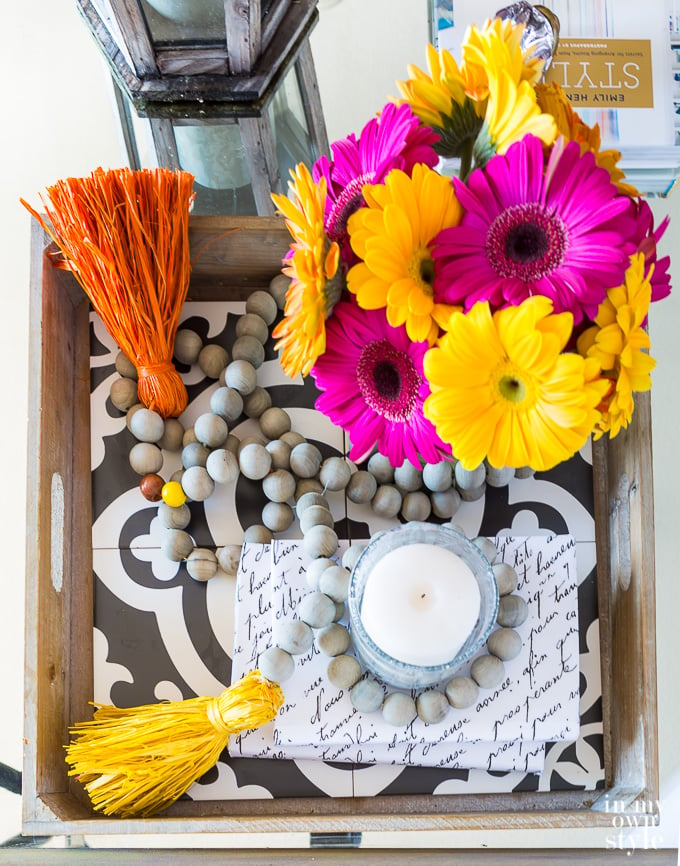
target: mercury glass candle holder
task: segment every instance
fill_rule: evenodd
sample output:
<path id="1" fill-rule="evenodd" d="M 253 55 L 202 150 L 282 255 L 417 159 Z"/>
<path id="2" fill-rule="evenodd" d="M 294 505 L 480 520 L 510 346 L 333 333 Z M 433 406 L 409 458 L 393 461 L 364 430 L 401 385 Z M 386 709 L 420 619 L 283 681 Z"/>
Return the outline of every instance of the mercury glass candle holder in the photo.
<path id="1" fill-rule="evenodd" d="M 498 586 L 490 563 L 477 547 L 464 535 L 452 529 L 433 524 L 412 523 L 382 533 L 368 544 L 355 565 L 350 581 L 348 601 L 350 629 L 357 657 L 371 673 L 386 683 L 401 688 L 422 688 L 436 685 L 450 678 L 481 649 L 495 625 L 499 601 Z M 408 545 L 416 544 L 439 547 L 459 557 L 471 571 L 479 591 L 479 609 L 477 619 L 467 636 L 461 635 L 462 644 L 451 658 L 439 664 L 421 664 L 403 661 L 381 648 L 367 631 L 362 618 L 362 608 L 367 582 L 375 566 L 389 554 Z M 415 581 L 427 574 L 428 562 L 424 560 L 413 576 Z M 387 603 L 384 616 L 390 617 Z"/>

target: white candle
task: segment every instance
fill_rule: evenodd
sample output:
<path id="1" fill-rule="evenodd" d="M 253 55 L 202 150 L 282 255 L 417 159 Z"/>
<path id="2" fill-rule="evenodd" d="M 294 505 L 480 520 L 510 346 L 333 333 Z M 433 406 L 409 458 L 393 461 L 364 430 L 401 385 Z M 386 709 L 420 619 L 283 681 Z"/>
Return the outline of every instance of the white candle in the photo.
<path id="1" fill-rule="evenodd" d="M 451 551 L 435 545 L 416 543 L 393 549 L 374 565 L 366 580 L 361 607 L 361 620 L 369 636 L 388 655 L 405 663 L 424 666 L 445 664 L 453 659 L 474 628 L 480 611 L 480 590 L 471 569 L 460 557 Z"/>

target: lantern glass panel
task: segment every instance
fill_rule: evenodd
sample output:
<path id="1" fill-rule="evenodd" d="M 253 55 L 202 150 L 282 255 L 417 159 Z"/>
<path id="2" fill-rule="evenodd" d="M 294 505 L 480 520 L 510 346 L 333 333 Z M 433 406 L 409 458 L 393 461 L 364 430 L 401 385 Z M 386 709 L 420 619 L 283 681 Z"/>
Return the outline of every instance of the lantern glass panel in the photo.
<path id="1" fill-rule="evenodd" d="M 140 0 L 153 41 L 160 44 L 177 44 L 215 42 L 224 44 L 226 39 L 225 13 L 223 0 Z"/>
<path id="2" fill-rule="evenodd" d="M 313 151 L 309 128 L 305 115 L 300 89 L 294 67 L 291 68 L 273 97 L 268 108 L 269 116 L 273 131 L 282 184 L 282 188 L 286 188 L 290 170 L 303 161 L 310 169 L 317 156 Z"/>

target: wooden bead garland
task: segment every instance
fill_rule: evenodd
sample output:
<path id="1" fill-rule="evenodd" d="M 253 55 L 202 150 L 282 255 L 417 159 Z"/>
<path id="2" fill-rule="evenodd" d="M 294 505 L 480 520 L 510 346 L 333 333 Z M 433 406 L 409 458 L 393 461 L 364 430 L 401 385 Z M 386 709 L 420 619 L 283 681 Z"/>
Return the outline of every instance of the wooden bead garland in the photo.
<path id="1" fill-rule="evenodd" d="M 349 691 L 353 706 L 365 712 L 382 711 L 385 722 L 402 728 L 418 715 L 426 724 L 442 720 L 450 706 L 461 710 L 475 703 L 480 688 L 492 688 L 502 681 L 505 662 L 517 657 L 523 644 L 515 630 L 527 617 L 527 604 L 514 593 L 518 575 L 504 563 L 493 565 L 501 597 L 497 628 L 487 642 L 488 655 L 477 658 L 468 677 L 458 676 L 445 683 L 444 692 L 429 688 L 415 700 L 401 691 L 385 696 L 383 686 L 370 676 L 364 679 L 361 664 L 348 652 L 352 643 L 348 629 L 338 622 L 344 614 L 351 570 L 365 544 L 353 544 L 343 556 L 341 566 L 333 559 L 339 546 L 333 518 L 323 492 L 344 490 L 350 502 L 370 505 L 377 515 L 393 518 L 400 514 L 404 520 L 426 520 L 430 513 L 450 521 L 463 500 L 471 501 L 483 496 L 486 485 L 506 485 L 511 477 L 531 477 L 531 469 L 501 470 L 483 465 L 471 471 L 450 460 L 417 468 L 408 463 L 395 469 L 383 454 L 372 454 L 366 469 L 353 472 L 344 457 L 324 458 L 317 446 L 292 429 L 288 412 L 272 405 L 270 393 L 257 384 L 257 370 L 264 360 L 264 343 L 286 295 L 280 274 L 270 284 L 270 292 L 256 291 L 247 300 L 245 313 L 237 321 L 232 357 L 221 345 L 204 344 L 194 331 L 179 329 L 175 345 L 177 359 L 188 364 L 198 363 L 206 377 L 220 381 L 210 400 L 210 411 L 199 417 L 187 431 L 176 418 L 163 419 L 138 404 L 136 382 L 122 358 L 116 365 L 122 377 L 111 386 L 111 401 L 127 414 L 126 425 L 140 441 L 130 452 L 131 467 L 143 477 L 158 473 L 163 463 L 161 448 L 182 452 L 182 470 L 175 474 L 186 497 L 199 501 L 209 498 L 216 484 L 233 483 L 240 473 L 253 480 L 261 480 L 269 501 L 263 510 L 262 524 L 246 528 L 243 541 L 270 543 L 274 533 L 287 530 L 297 515 L 303 534 L 303 548 L 312 560 L 306 575 L 311 590 L 298 607 L 299 618 L 286 624 L 276 636 L 277 643 L 259 656 L 258 666 L 273 681 L 283 682 L 294 674 L 294 655 L 308 651 L 314 639 L 319 650 L 330 659 L 326 675 L 335 687 Z M 167 531 L 160 547 L 169 560 L 185 562 L 189 575 L 202 582 L 218 573 L 237 574 L 242 546 L 233 543 L 215 551 L 195 547 L 188 529 L 191 516 L 188 506 L 176 499 L 159 503 L 159 518 Z M 259 420 L 262 435 L 240 440 L 228 430 L 242 415 Z M 495 546 L 488 539 L 474 540 L 490 561 L 496 557 Z"/>

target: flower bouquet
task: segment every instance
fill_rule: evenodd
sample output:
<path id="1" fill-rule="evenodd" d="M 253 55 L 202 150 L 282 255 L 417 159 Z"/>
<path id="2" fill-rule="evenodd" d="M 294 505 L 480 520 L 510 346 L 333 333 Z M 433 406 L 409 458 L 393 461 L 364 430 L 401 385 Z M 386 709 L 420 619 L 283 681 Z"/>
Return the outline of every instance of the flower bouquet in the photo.
<path id="1" fill-rule="evenodd" d="M 650 304 L 670 293 L 669 257 L 657 258 L 657 246 L 668 220 L 655 227 L 650 207 L 625 180 L 616 151 L 601 149 L 599 129 L 583 123 L 558 85 L 541 84 L 544 62 L 524 47 L 524 25 L 496 18 L 466 32 L 459 65 L 448 51 L 427 47 L 427 72 L 410 66 L 408 80 L 397 84 L 402 98 L 389 103 L 360 132 L 332 144 L 332 158 L 322 157 L 309 169 L 301 163 L 291 175 L 289 196 L 273 195 L 293 238 L 283 271 L 291 278 L 284 315 L 274 332 L 283 369 L 289 376 L 312 375 L 320 392 L 316 407 L 350 435 L 350 458 L 359 462 L 377 448 L 392 464 L 434 462 L 449 454 L 469 470 L 486 461 L 490 466 L 548 469 L 578 452 L 591 434 L 614 436 L 631 421 L 635 392 L 649 390 L 654 362 L 645 325 Z M 442 168 L 452 156 L 460 162 L 457 176 L 447 177 Z"/>

